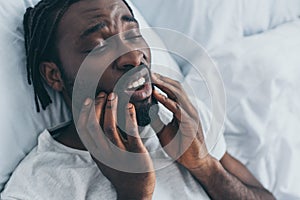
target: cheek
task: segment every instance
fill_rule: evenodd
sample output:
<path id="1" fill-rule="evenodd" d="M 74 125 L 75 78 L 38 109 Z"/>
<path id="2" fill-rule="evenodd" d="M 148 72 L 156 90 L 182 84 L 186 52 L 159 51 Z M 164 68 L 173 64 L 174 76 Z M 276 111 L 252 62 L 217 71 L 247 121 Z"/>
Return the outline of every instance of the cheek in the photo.
<path id="1" fill-rule="evenodd" d="M 112 92 L 114 88 L 114 87 L 119 79 L 122 75 L 117 71 L 113 70 L 110 66 L 109 68 L 107 68 L 100 79 L 97 90 L 100 92 L 101 91 L 103 91 L 108 94 Z"/>
<path id="2" fill-rule="evenodd" d="M 146 63 L 149 67 L 150 66 L 151 60 L 151 52 L 149 48 L 145 49 L 143 49 L 144 59 L 148 62 Z"/>
<path id="3" fill-rule="evenodd" d="M 62 78 L 64 82 L 64 86 L 69 95 L 71 95 L 73 91 L 74 84 L 76 75 L 78 70 L 77 71 L 69 70 L 69 69 L 65 67 L 60 70 L 62 75 Z"/>
<path id="4" fill-rule="evenodd" d="M 73 87 L 74 82 L 77 75 L 77 74 L 82 62 L 80 61 L 82 60 L 70 59 L 66 59 L 66 57 L 62 57 L 65 59 L 61 59 L 61 65 L 59 66 L 61 74 L 65 84 L 68 88 Z"/>

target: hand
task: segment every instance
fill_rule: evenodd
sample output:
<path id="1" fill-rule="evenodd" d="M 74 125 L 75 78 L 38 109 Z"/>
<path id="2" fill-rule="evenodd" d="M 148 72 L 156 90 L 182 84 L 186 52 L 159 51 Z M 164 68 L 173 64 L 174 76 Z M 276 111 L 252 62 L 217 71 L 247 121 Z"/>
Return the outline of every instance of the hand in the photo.
<path id="1" fill-rule="evenodd" d="M 100 93 L 94 102 L 90 99 L 87 99 L 82 108 L 77 125 L 77 128 L 80 133 L 80 136 L 99 168 L 115 187 L 119 199 L 151 199 L 155 185 L 155 176 L 152 161 L 147 150 L 141 140 L 138 130 L 135 109 L 132 104 L 128 104 L 125 109 L 126 125 L 127 140 L 123 139 L 119 132 L 117 125 L 117 107 L 118 97 L 114 94 L 110 94 L 108 99 L 106 93 Z M 137 170 L 141 169 L 142 173 L 130 173 L 111 168 L 107 164 L 111 166 L 118 166 L 125 167 L 127 170 L 130 166 L 134 166 Z M 129 152 L 136 153 L 143 156 L 138 157 L 135 159 L 130 158 L 125 154 Z M 100 125 L 102 123 L 103 131 Z M 104 163 L 100 162 L 104 160 Z"/>
<path id="2" fill-rule="evenodd" d="M 157 100 L 173 113 L 173 120 L 169 124 L 164 126 L 162 130 L 157 134 L 161 144 L 169 155 L 179 163 L 191 171 L 200 167 L 206 163 L 204 162 L 211 158 L 207 150 L 204 139 L 198 113 L 188 98 L 180 83 L 169 78 L 153 73 L 152 78 L 153 84 L 167 94 L 168 98 L 154 89 L 153 95 Z"/>

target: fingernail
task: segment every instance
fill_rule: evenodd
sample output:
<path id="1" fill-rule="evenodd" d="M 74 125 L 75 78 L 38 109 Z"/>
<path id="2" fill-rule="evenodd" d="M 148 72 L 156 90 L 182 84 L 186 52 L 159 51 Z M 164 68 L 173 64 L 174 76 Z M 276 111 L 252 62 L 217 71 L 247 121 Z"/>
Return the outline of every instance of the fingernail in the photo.
<path id="1" fill-rule="evenodd" d="M 99 92 L 101 93 L 98 95 L 99 98 L 103 98 L 107 95 L 103 92 Z"/>
<path id="2" fill-rule="evenodd" d="M 127 104 L 127 109 L 129 109 L 129 110 L 133 108 L 133 105 L 130 103 Z"/>
<path id="3" fill-rule="evenodd" d="M 157 78 L 157 74 L 156 73 L 152 73 L 152 77 L 155 78 Z"/>
<path id="4" fill-rule="evenodd" d="M 93 101 L 89 98 L 87 98 L 84 103 L 85 106 L 87 106 Z"/>
<path id="5" fill-rule="evenodd" d="M 113 93 L 111 93 L 108 98 L 108 100 L 110 100 L 111 101 L 115 99 L 116 95 Z"/>
<path id="6" fill-rule="evenodd" d="M 152 75 L 152 79 L 156 82 L 160 81 L 159 76 L 160 78 L 160 75 L 156 73 L 153 73 Z"/>
<path id="7" fill-rule="evenodd" d="M 160 76 L 160 74 L 156 73 L 154 73 L 154 76 L 157 78 L 161 77 Z"/>

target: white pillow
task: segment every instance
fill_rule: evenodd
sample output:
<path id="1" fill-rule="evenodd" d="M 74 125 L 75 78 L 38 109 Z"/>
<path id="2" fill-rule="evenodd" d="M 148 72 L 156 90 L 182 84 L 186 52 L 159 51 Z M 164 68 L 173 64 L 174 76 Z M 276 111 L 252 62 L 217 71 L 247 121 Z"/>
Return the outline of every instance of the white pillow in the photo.
<path id="1" fill-rule="evenodd" d="M 1 129 L 0 152 L 0 192 L 2 189 L 3 185 L 8 179 L 10 174 L 19 162 L 32 148 L 36 143 L 37 135 L 44 129 L 54 126 L 59 123 L 69 119 L 66 107 L 58 94 L 52 92 L 51 96 L 54 102 L 47 110 L 40 113 L 36 112 L 32 87 L 27 84 L 27 73 L 25 65 L 25 53 L 23 39 L 23 30 L 22 23 L 23 15 L 27 6 L 31 5 L 38 1 L 26 1 L 0 1 L 0 21 L 1 25 L 0 34 L 0 40 L 1 50 L 0 59 L 1 63 L 0 74 L 0 79 L 1 83 L 0 90 L 1 94 L 0 107 L 1 112 L 0 117 Z"/>
<path id="2" fill-rule="evenodd" d="M 300 15 L 300 0 L 243 0 L 242 11 L 244 35 L 247 36 L 263 32 L 269 29 L 271 29 L 277 26 L 287 22 L 296 20 Z"/>
<path id="3" fill-rule="evenodd" d="M 173 29 L 188 35 L 194 39 L 209 50 L 225 42 L 239 39 L 244 35 L 251 35 L 259 33 L 275 27 L 286 22 L 293 21 L 300 17 L 300 0 L 228 0 L 226 1 L 220 0 L 152 0 L 136 0 L 134 3 L 148 21 L 150 25 L 155 26 Z"/>
<path id="4" fill-rule="evenodd" d="M 220 45 L 227 41 L 235 40 L 243 37 L 243 30 L 241 17 L 240 0 L 162 0 L 137 0 L 133 2 L 136 6 L 143 14 L 151 26 L 171 29 L 185 34 L 193 39 L 208 50 Z M 177 60 L 184 74 L 186 75 L 190 68 L 185 61 Z"/>
<path id="5" fill-rule="evenodd" d="M 191 37 L 208 49 L 211 47 L 217 46 L 227 41 L 237 39 L 242 37 L 242 29 L 240 17 L 240 6 L 237 0 L 193 0 L 151 0 L 152 1 L 144 0 L 137 0 L 133 2 L 142 13 L 149 23 L 151 25 L 155 27 L 161 27 L 179 31 L 184 33 Z"/>
<path id="6" fill-rule="evenodd" d="M 1 50 L 0 59 L 1 63 L 0 72 L 0 79 L 1 83 L 0 90 L 1 95 L 0 102 L 0 108 L 1 112 L 0 116 L 1 128 L 0 153 L 0 191 L 2 190 L 5 183 L 8 179 L 10 175 L 20 161 L 36 144 L 38 135 L 45 129 L 58 125 L 71 119 L 70 115 L 60 95 L 52 91 L 50 93 L 54 102 L 47 110 L 40 113 L 36 112 L 32 87 L 27 84 L 27 74 L 25 64 L 25 55 L 23 35 L 23 24 L 22 26 L 23 15 L 27 7 L 35 5 L 40 0 L 19 0 L 15 1 L 0 1 L 0 42 Z M 153 51 L 153 61 L 161 66 L 167 66 L 170 68 L 159 68 L 153 69 L 167 75 L 169 74 L 176 75 L 176 79 L 182 80 L 180 69 L 170 55 L 166 54 L 162 55 L 159 51 Z M 134 9 L 137 19 L 140 21 L 141 27 L 148 27 L 147 23 L 135 8 Z"/>

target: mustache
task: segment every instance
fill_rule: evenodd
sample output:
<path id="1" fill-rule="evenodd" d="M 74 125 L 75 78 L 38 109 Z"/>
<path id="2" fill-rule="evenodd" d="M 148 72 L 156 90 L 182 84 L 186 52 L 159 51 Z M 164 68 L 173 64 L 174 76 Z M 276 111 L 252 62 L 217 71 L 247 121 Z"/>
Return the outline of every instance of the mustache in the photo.
<path id="1" fill-rule="evenodd" d="M 146 64 L 142 64 L 136 67 L 132 67 L 132 69 L 131 69 L 125 73 L 122 77 L 124 76 L 128 76 L 128 77 L 132 76 L 137 73 L 141 71 L 146 68 L 150 73 L 150 69 L 149 66 L 145 65 Z"/>

